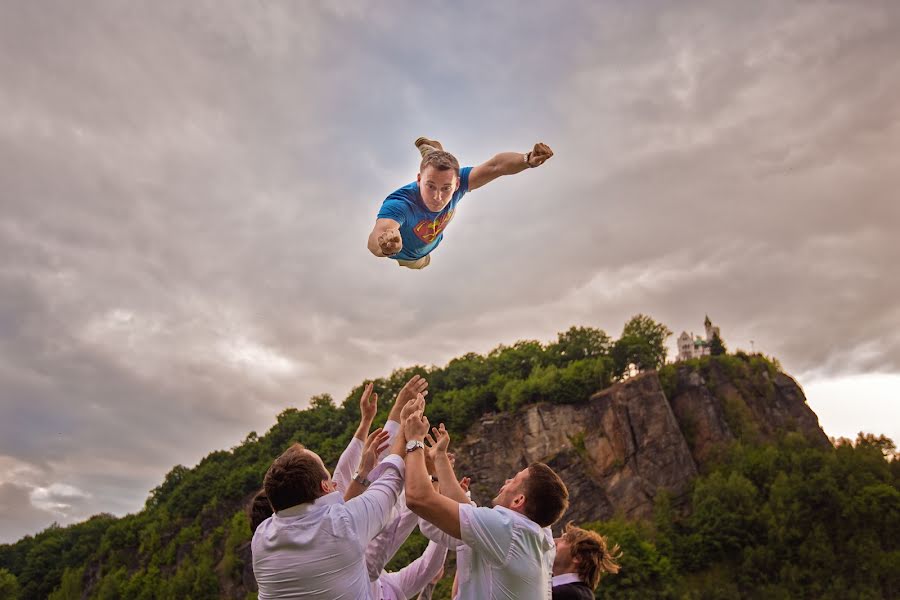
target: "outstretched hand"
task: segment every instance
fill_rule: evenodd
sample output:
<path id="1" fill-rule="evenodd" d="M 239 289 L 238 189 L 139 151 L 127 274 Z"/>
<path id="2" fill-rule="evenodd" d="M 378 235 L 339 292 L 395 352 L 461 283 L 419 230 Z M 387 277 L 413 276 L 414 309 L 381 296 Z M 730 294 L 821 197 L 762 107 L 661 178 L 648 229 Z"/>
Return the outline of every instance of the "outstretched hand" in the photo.
<path id="1" fill-rule="evenodd" d="M 388 229 L 381 234 L 377 239 L 380 250 L 384 256 L 391 256 L 401 251 L 403 244 L 399 229 Z"/>
<path id="2" fill-rule="evenodd" d="M 403 432 L 407 440 L 423 440 L 428 432 L 428 420 L 423 409 L 425 405 L 425 400 L 420 393 L 416 399 L 409 403 L 405 408 L 414 407 L 403 420 Z"/>
<path id="3" fill-rule="evenodd" d="M 553 156 L 553 152 L 548 145 L 541 142 L 535 144 L 533 149 L 530 154 L 528 164 L 531 167 L 536 167 L 540 166 L 550 158 Z"/>
<path id="4" fill-rule="evenodd" d="M 435 454 L 443 452 L 446 453 L 449 447 L 450 440 L 450 436 L 442 422 L 438 427 L 432 427 L 432 432 L 434 436 L 435 443 L 431 449 Z"/>
<path id="5" fill-rule="evenodd" d="M 361 419 L 371 424 L 375 417 L 377 412 L 377 403 L 378 397 L 377 393 L 372 393 L 374 384 L 371 381 L 365 388 L 360 400 L 360 409 Z"/>
<path id="6" fill-rule="evenodd" d="M 420 395 L 424 398 L 428 393 L 427 389 L 428 383 L 426 379 L 417 374 L 411 377 L 399 392 L 390 412 L 388 419 L 400 422 L 401 424 L 405 421 L 405 416 L 401 416 L 404 408 L 409 405 L 411 401 Z"/>
<path id="7" fill-rule="evenodd" d="M 405 384 L 398 394 L 396 402 L 402 406 L 411 400 L 415 398 L 417 394 L 427 395 L 428 381 L 424 378 L 417 374 L 416 374 Z"/>
<path id="8" fill-rule="evenodd" d="M 390 434 L 381 428 L 378 428 L 367 437 L 363 451 L 359 469 L 359 473 L 365 476 L 373 469 L 377 461 L 378 456 L 388 447 Z"/>

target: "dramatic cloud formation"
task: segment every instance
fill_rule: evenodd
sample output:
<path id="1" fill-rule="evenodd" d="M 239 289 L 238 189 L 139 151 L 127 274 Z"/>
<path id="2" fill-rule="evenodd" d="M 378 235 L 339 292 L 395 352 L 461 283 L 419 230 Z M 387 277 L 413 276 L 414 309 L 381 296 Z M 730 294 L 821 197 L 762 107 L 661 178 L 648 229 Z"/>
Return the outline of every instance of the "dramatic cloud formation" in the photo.
<path id="1" fill-rule="evenodd" d="M 0 7 L 0 449 L 0 541 L 97 513 L 136 511 L 168 470 L 269 427 L 278 411 L 326 391 L 341 399 L 355 383 L 412 363 L 443 363 L 452 357 L 529 337 L 547 341 L 573 324 L 595 325 L 616 336 L 628 316 L 644 311 L 679 332 L 699 328 L 707 312 L 721 327 L 727 344 L 771 353 L 806 384 L 857 374 L 900 374 L 900 281 L 897 277 L 900 173 L 900 5 L 890 0 L 852 3 L 567 3 L 392 3 L 389 9 L 365 2 L 164 2 L 137 6 L 96 1 L 9 3 Z M 468 165 L 545 140 L 557 155 L 542 169 L 498 181 L 467 196 L 430 268 L 413 274 L 368 254 L 364 242 L 383 196 L 416 176 L 418 135 L 435 136 Z M 888 420 L 875 411 L 867 428 L 879 434 Z"/>

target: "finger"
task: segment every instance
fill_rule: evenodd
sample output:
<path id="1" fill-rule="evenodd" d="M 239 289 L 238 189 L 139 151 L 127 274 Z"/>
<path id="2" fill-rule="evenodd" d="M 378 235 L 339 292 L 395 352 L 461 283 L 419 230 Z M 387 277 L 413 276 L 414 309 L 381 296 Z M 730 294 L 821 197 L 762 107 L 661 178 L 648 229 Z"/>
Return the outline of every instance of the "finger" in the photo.
<path id="1" fill-rule="evenodd" d="M 425 441 L 427 441 L 430 447 L 436 445 L 436 443 L 434 439 L 431 435 L 426 433 L 425 437 Z"/>
<path id="2" fill-rule="evenodd" d="M 376 455 L 379 455 L 391 445 L 388 443 L 383 443 L 378 446 L 377 449 Z"/>

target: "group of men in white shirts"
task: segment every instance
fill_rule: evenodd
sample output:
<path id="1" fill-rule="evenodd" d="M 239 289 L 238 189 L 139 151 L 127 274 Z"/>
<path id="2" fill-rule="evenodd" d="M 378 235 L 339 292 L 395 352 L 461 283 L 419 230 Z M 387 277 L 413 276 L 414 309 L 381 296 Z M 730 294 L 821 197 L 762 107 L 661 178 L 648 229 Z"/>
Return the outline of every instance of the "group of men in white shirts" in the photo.
<path id="1" fill-rule="evenodd" d="M 474 506 L 467 492 L 468 479 L 459 480 L 453 470 L 453 456 L 448 452 L 450 437 L 442 425 L 432 429 L 424 413 L 427 382 L 417 374 L 399 392 L 384 428 L 369 432 L 377 410 L 377 394 L 367 385 L 360 402 L 360 424 L 331 476 L 318 454 L 296 443 L 273 461 L 251 511 L 253 569 L 261 600 L 295 598 L 330 600 L 387 600 L 429 597 L 434 581 L 441 576 L 448 550 L 456 551 L 456 574 L 453 597 L 459 600 L 548 600 L 556 595 L 554 578 L 568 589 L 576 581 L 591 595 L 559 597 L 591 598 L 602 568 L 615 573 L 615 548 L 611 553 L 600 535 L 569 526 L 561 538 L 555 541 L 549 527 L 558 521 L 568 506 L 568 490 L 558 475 L 544 463 L 533 463 L 507 480 L 493 500 L 493 508 Z M 416 527 L 430 540 L 423 555 L 396 573 L 388 573 L 385 566 Z"/>

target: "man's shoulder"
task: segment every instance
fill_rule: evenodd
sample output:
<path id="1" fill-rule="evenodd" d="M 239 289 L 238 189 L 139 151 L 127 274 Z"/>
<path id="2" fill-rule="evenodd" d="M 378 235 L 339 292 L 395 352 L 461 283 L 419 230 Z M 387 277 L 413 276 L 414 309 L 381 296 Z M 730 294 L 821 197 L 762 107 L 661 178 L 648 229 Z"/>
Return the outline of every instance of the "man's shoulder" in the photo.
<path id="1" fill-rule="evenodd" d="M 587 585 L 581 582 L 574 582 L 552 587 L 552 600 L 592 600 L 596 597 Z"/>
<path id="2" fill-rule="evenodd" d="M 391 201 L 408 202 L 415 203 L 415 200 L 418 194 L 418 185 L 415 181 L 397 189 L 387 196 L 384 202 Z"/>

